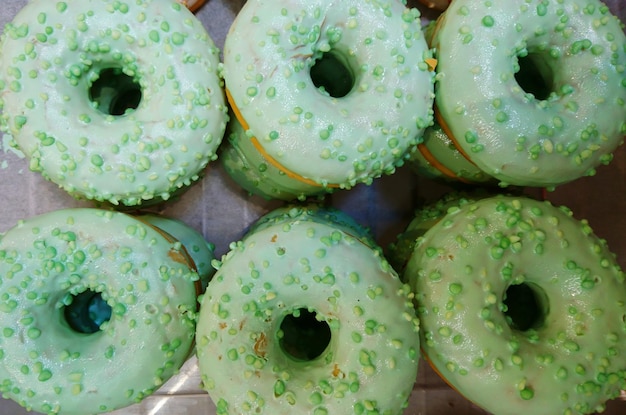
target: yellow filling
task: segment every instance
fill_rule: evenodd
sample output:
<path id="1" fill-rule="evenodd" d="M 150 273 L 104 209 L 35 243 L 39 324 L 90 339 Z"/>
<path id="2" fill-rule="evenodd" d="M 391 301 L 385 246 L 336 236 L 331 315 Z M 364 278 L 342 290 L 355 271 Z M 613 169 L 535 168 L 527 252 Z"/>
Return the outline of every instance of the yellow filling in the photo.
<path id="1" fill-rule="evenodd" d="M 463 178 L 456 175 L 453 171 L 437 160 L 435 156 L 433 155 L 425 144 L 419 144 L 418 149 L 423 157 L 427 160 L 426 161 L 441 173 L 446 176 L 460 181 L 464 183 L 472 183 L 464 178 Z"/>

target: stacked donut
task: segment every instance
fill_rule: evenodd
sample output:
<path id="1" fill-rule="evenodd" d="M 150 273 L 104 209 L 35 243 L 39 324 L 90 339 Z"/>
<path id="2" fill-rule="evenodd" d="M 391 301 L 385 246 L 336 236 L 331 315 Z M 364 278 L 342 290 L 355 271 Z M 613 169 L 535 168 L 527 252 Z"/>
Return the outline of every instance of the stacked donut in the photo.
<path id="1" fill-rule="evenodd" d="M 432 59 L 421 29 L 420 12 L 396 0 L 384 3 L 350 0 L 337 3 L 318 0 L 281 0 L 271 2 L 247 1 L 235 19 L 224 44 L 224 80 L 234 117 L 223 153 L 223 164 L 234 180 L 249 191 L 264 197 L 291 200 L 329 193 L 338 188 L 349 189 L 360 183 L 370 184 L 376 177 L 392 173 L 404 163 L 426 127 L 432 123 L 433 80 Z"/>
<path id="2" fill-rule="evenodd" d="M 411 163 L 420 172 L 430 169 L 435 176 L 481 183 L 485 174 L 501 185 L 531 186 L 552 188 L 584 176 L 594 175 L 597 167 L 612 161 L 612 152 L 621 144 L 626 133 L 626 55 L 623 46 L 626 41 L 621 22 L 599 1 L 545 1 L 534 4 L 520 2 L 516 4 L 460 0 L 454 2 L 427 30 L 430 46 L 434 49 L 437 60 L 436 105 L 436 133 L 428 133 Z M 436 154 L 447 142 L 452 142 L 445 155 Z M 484 173 L 475 179 L 476 171 Z M 467 170 L 467 164 L 472 164 L 472 170 Z"/>

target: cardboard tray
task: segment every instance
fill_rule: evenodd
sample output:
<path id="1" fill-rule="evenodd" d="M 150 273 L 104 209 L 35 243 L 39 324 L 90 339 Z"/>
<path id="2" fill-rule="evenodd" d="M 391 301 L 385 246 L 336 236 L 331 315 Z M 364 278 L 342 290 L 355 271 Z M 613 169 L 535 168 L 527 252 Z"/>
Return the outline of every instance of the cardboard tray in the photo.
<path id="1" fill-rule="evenodd" d="M 203 234 L 205 238 L 215 244 L 217 256 L 226 253 L 230 243 L 241 238 L 251 223 L 270 210 L 283 204 L 277 201 L 268 201 L 249 195 L 235 184 L 216 162 L 209 165 L 204 178 L 175 200 L 153 209 L 164 215 L 180 219 Z M 417 207 L 437 199 L 452 188 L 416 175 L 402 167 L 393 175 L 378 179 L 370 186 L 361 185 L 349 191 L 337 192 L 327 198 L 329 204 L 345 211 L 361 223 L 369 227 L 380 245 L 385 248 L 407 225 Z M 614 160 L 609 166 L 599 168 L 596 176 L 580 179 L 545 195 L 552 203 L 566 205 L 574 211 L 574 217 L 587 219 L 597 235 L 606 240 L 622 266 L 626 269 L 626 240 L 623 236 L 626 226 L 626 146 L 621 146 L 615 154 Z M 29 171 L 27 161 L 9 149 L 5 138 L 0 136 L 0 232 L 6 231 L 21 219 L 57 209 L 93 205 L 89 202 L 77 201 L 37 174 Z M 139 404 L 113 412 L 114 415 L 215 415 L 215 407 L 207 395 L 199 387 L 200 382 L 195 358 L 191 358 L 178 374 L 157 392 Z M 422 360 L 409 407 L 404 415 L 440 415 L 454 413 L 477 415 L 486 413 L 470 403 L 440 380 Z M 218 46 L 222 48 L 227 31 L 244 0 L 209 0 L 197 13 Z M 24 4 L 27 0 L 2 0 L 0 7 L 0 27 L 4 27 Z M 0 399 L 0 415 L 20 415 L 28 413 L 12 401 Z M 626 413 L 626 400 L 617 399 L 609 403 L 606 414 L 613 415 Z M 606 3 L 626 23 L 626 4 L 621 0 L 612 0 Z M 541 189 L 530 189 L 529 194 L 540 197 Z M 422 8 L 425 18 L 433 18 L 434 14 Z M 417 7 L 417 1 L 410 1 L 408 5 Z"/>

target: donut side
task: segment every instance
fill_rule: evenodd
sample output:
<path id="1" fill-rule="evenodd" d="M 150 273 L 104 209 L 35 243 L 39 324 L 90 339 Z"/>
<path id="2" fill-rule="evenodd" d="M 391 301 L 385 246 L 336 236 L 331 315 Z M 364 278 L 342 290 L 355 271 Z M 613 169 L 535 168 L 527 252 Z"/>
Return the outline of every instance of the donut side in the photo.
<path id="1" fill-rule="evenodd" d="M 315 183 L 311 183 L 302 177 L 292 172 L 286 172 L 282 170 L 269 160 L 255 148 L 251 137 L 236 117 L 231 117 L 227 127 L 226 142 L 220 147 L 220 162 L 228 174 L 238 185 L 252 194 L 260 196 L 268 200 L 275 199 L 290 201 L 298 199 L 302 201 L 308 197 L 320 197 L 331 192 L 333 188 L 324 188 Z"/>

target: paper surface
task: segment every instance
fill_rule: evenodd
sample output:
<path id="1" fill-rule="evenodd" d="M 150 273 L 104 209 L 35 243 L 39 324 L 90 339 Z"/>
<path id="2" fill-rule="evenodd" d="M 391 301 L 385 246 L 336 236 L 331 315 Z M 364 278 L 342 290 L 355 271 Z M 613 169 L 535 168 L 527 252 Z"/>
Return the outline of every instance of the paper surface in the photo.
<path id="1" fill-rule="evenodd" d="M 227 251 L 230 243 L 241 238 L 250 224 L 272 208 L 280 206 L 282 202 L 265 200 L 248 194 L 233 183 L 216 161 L 210 165 L 203 180 L 192 187 L 178 199 L 159 207 L 158 211 L 165 215 L 178 218 L 199 231 L 216 246 L 216 254 L 221 255 Z M 449 187 L 415 175 L 406 168 L 401 168 L 393 175 L 378 179 L 369 187 L 361 185 L 347 192 L 338 192 L 328 197 L 328 203 L 349 213 L 360 223 L 370 227 L 379 244 L 385 248 L 408 223 L 415 209 L 427 202 L 437 200 Z M 608 167 L 600 167 L 596 176 L 578 180 L 547 194 L 547 198 L 557 204 L 563 204 L 571 208 L 577 218 L 586 218 L 598 236 L 606 240 L 622 266 L 626 268 L 626 239 L 622 236 L 626 228 L 626 147 L 622 146 L 615 154 L 613 162 Z M 91 202 L 77 201 L 53 184 L 28 170 L 28 162 L 9 149 L 6 140 L 0 139 L 0 232 L 6 231 L 21 219 L 57 209 L 82 206 L 94 206 Z M 206 394 L 200 390 L 196 362 L 192 357 L 179 374 L 153 395 L 140 404 L 113 412 L 117 415 L 203 415 L 215 413 L 215 408 Z M 447 386 L 421 361 L 417 382 L 406 415 L 430 414 L 485 414 Z M 230 25 L 244 0 L 209 0 L 197 13 L 217 45 L 221 48 Z M 24 4 L 27 0 L 0 0 L 0 27 L 4 27 Z M 0 400 L 0 415 L 19 415 L 27 412 L 10 401 Z M 626 4 L 621 0 L 608 1 L 613 12 L 626 22 Z M 626 413 L 626 402 L 617 400 L 610 403 L 606 413 L 613 415 Z M 538 189 L 529 192 L 537 195 Z M 418 6 L 414 0 L 409 5 Z M 429 11 L 424 16 L 434 16 Z"/>

